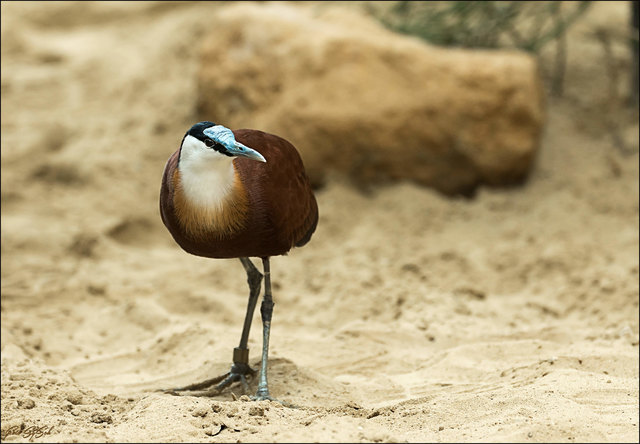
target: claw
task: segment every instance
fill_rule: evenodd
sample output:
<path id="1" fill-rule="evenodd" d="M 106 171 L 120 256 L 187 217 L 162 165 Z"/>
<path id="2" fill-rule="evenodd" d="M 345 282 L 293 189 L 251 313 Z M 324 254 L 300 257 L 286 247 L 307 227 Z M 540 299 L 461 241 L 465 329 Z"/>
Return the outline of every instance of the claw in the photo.
<path id="1" fill-rule="evenodd" d="M 198 396 L 203 397 L 219 395 L 225 389 L 235 382 L 240 381 L 245 393 L 249 391 L 249 387 L 246 375 L 254 375 L 258 372 L 248 365 L 240 363 L 234 363 L 230 371 L 222 375 L 200 382 L 181 387 L 166 389 L 162 389 L 157 391 L 176 396 Z"/>

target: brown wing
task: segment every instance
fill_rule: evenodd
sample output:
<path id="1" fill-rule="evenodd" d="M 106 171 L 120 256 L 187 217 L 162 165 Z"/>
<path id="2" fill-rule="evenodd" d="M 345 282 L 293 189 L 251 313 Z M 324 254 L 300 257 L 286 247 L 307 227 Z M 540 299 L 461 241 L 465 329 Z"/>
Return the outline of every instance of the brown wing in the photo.
<path id="1" fill-rule="evenodd" d="M 176 150 L 168 160 L 163 173 L 160 197 L 160 211 L 162 220 L 167 228 L 171 228 L 167 224 L 169 223 L 167 211 L 172 211 L 173 207 L 173 193 L 174 195 L 173 173 L 177 167 L 179 158 L 180 150 Z"/>
<path id="2" fill-rule="evenodd" d="M 308 242 L 316 228 L 318 219 L 318 207 L 300 156 L 294 146 L 283 138 L 257 130 L 242 129 L 234 131 L 235 138 L 242 143 L 260 152 L 267 159 L 266 163 L 240 158 L 236 159 L 236 165 L 248 192 L 253 195 L 254 203 L 264 212 L 267 223 L 273 228 L 269 234 L 278 245 L 286 246 L 287 250 L 294 246 L 301 246 Z"/>

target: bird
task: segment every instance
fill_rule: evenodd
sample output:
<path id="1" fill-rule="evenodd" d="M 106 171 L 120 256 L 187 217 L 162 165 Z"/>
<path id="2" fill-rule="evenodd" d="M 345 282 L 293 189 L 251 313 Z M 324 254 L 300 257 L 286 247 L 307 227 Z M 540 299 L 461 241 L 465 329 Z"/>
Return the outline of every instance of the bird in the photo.
<path id="1" fill-rule="evenodd" d="M 239 346 L 234 348 L 231 369 L 226 374 L 182 387 L 166 390 L 175 395 L 214 396 L 235 382 L 241 382 L 244 390 L 248 390 L 247 378 L 258 373 L 249 364 L 248 340 L 253 316 L 264 278 L 264 293 L 260 309 L 263 329 L 263 339 L 258 388 L 253 400 L 272 400 L 268 386 L 267 369 L 270 329 L 274 304 L 271 288 L 270 257 L 285 255 L 294 247 L 301 247 L 309 242 L 318 224 L 318 205 L 300 155 L 295 147 L 282 137 L 255 129 L 233 129 L 208 121 L 194 123 L 185 134 L 179 147 L 169 158 L 163 172 L 159 199 L 161 219 L 176 243 L 186 252 L 196 256 L 217 259 L 238 258 L 246 271 L 249 293 L 247 308 Z M 262 274 L 249 258 L 259 258 L 264 268 Z"/>

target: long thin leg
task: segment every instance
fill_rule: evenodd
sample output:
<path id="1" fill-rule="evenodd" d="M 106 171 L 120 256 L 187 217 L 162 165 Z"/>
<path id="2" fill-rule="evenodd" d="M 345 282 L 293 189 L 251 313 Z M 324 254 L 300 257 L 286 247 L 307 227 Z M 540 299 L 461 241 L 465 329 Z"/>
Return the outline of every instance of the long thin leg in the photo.
<path id="1" fill-rule="evenodd" d="M 260 292 L 261 281 L 263 276 L 248 258 L 240 258 L 241 261 L 247 273 L 247 281 L 249 285 L 250 291 L 247 309 L 239 347 L 241 349 L 247 349 L 248 339 L 252 322 L 254 312 Z"/>
<path id="2" fill-rule="evenodd" d="M 256 399 L 271 399 L 269 393 L 267 376 L 268 353 L 270 329 L 271 322 L 274 303 L 272 297 L 271 288 L 270 269 L 269 258 L 267 257 L 262 259 L 265 279 L 265 291 L 261 307 L 261 313 L 263 325 L 263 343 L 261 367 L 258 389 L 257 388 Z"/>
<path id="3" fill-rule="evenodd" d="M 243 257 L 240 260 L 247 274 L 247 281 L 250 289 L 247 309 L 243 328 L 239 346 L 233 349 L 233 363 L 230 372 L 223 375 L 183 387 L 166 390 L 167 392 L 176 394 L 179 392 L 192 392 L 188 395 L 199 396 L 208 396 L 213 394 L 219 392 L 234 382 L 240 380 L 246 391 L 248 387 L 245 376 L 249 374 L 254 374 L 255 372 L 249 365 L 249 357 L 248 340 L 254 312 L 259 296 L 261 287 L 262 275 L 249 258 Z M 214 389 L 208 389 L 216 385 Z"/>
<path id="4" fill-rule="evenodd" d="M 248 340 L 253 317 L 259 296 L 262 278 L 263 276 L 248 257 L 242 257 L 240 260 L 247 274 L 247 280 L 250 290 L 247 308 L 239 346 L 233 349 L 233 364 L 231 370 L 225 380 L 219 383 L 216 389 L 220 391 L 232 383 L 240 379 L 245 389 L 247 388 L 245 374 L 253 374 L 254 370 L 249 365 L 249 357 Z"/>

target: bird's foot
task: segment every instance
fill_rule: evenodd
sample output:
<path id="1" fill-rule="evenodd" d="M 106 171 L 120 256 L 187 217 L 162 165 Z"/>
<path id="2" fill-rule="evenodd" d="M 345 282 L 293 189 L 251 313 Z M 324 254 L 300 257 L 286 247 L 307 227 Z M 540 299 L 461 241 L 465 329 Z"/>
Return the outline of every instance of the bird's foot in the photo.
<path id="1" fill-rule="evenodd" d="M 204 397 L 215 396 L 219 394 L 226 388 L 232 384 L 239 381 L 241 382 L 244 392 L 247 392 L 249 388 L 247 380 L 247 376 L 253 376 L 257 371 L 252 368 L 246 363 L 234 363 L 228 373 L 200 382 L 181 387 L 163 390 L 164 393 L 180 396 L 195 396 Z"/>
<path id="2" fill-rule="evenodd" d="M 271 397 L 268 390 L 265 390 L 259 387 L 256 395 L 249 397 L 253 401 L 271 401 L 276 402 L 287 408 L 299 408 L 299 407 L 286 401 L 283 401 L 276 398 Z"/>
<path id="3" fill-rule="evenodd" d="M 259 387 L 257 391 L 256 395 L 252 396 L 251 397 L 252 400 L 257 401 L 264 401 L 266 400 L 280 402 L 270 396 L 268 388 L 265 389 L 264 387 Z"/>

